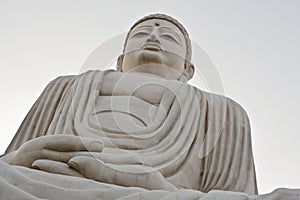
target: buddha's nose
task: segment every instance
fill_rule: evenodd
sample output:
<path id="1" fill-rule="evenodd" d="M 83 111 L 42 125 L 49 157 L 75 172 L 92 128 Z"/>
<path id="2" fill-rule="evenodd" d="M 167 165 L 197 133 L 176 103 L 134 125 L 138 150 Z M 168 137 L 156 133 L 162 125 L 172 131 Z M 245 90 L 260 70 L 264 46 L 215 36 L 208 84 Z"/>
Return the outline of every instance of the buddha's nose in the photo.
<path id="1" fill-rule="evenodd" d="M 150 34 L 148 40 L 147 38 L 147 42 L 155 42 L 160 44 L 159 35 L 159 33 L 157 29 L 153 29 Z"/>

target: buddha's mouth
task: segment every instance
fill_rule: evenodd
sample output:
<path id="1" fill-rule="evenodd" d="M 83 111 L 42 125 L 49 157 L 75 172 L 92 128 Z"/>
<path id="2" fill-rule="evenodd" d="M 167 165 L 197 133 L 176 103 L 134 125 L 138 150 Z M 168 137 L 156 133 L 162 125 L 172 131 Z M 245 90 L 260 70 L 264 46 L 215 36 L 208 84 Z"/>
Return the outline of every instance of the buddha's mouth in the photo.
<path id="1" fill-rule="evenodd" d="M 158 52 L 162 51 L 162 50 L 161 46 L 157 43 L 151 42 L 146 43 L 145 45 L 143 45 L 142 49 L 146 50 L 155 51 L 160 51 Z"/>

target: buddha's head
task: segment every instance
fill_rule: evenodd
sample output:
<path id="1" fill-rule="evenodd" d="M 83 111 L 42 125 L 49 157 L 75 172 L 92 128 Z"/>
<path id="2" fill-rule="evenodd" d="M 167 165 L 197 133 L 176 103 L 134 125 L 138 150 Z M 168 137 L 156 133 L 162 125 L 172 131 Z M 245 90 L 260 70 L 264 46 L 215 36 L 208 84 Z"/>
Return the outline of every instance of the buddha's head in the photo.
<path id="1" fill-rule="evenodd" d="M 157 75 L 168 79 L 172 79 L 184 81 L 187 81 L 192 78 L 194 71 L 194 67 L 191 63 L 191 41 L 185 28 L 175 19 L 169 16 L 162 14 L 154 14 L 145 17 L 139 20 L 132 26 L 127 35 L 124 46 L 123 53 L 118 60 L 118 70 L 125 72 L 142 72 Z"/>

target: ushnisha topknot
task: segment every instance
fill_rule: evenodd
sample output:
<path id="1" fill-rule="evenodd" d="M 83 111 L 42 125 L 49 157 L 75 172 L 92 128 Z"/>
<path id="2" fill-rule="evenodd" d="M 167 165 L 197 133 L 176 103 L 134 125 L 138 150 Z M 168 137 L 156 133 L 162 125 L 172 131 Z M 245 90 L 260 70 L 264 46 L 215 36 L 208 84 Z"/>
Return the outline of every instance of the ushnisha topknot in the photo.
<path id="1" fill-rule="evenodd" d="M 186 61 L 191 62 L 192 50 L 191 45 L 191 41 L 188 34 L 187 30 L 185 28 L 179 21 L 172 17 L 168 15 L 162 14 L 151 14 L 149 15 L 144 17 L 135 22 L 128 32 L 126 37 L 124 45 L 123 52 L 124 53 L 128 38 L 130 33 L 133 29 L 136 26 L 142 22 L 147 20 L 154 19 L 160 19 L 168 21 L 176 25 L 180 30 L 183 34 L 186 42 L 187 50 L 186 57 Z"/>

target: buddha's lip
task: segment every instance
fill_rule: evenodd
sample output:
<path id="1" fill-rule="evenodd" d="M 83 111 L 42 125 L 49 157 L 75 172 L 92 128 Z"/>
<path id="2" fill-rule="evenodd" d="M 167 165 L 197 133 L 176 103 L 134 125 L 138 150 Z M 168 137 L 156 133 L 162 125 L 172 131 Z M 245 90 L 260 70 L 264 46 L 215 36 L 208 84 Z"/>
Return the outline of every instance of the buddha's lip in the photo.
<path id="1" fill-rule="evenodd" d="M 155 51 L 162 51 L 162 49 L 160 45 L 158 43 L 154 42 L 149 42 L 145 43 L 142 47 L 142 49 L 146 50 Z"/>

